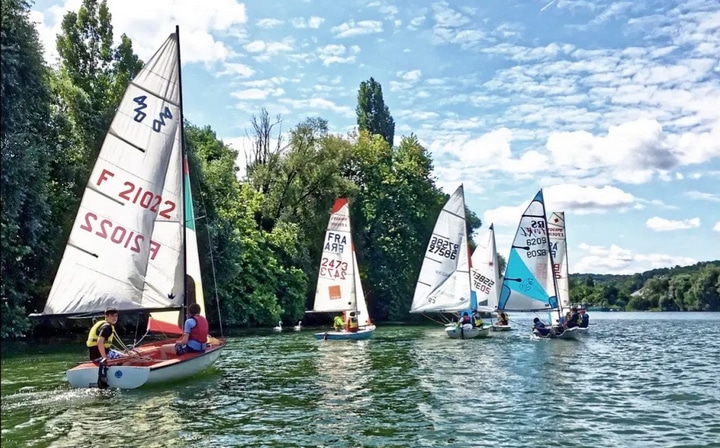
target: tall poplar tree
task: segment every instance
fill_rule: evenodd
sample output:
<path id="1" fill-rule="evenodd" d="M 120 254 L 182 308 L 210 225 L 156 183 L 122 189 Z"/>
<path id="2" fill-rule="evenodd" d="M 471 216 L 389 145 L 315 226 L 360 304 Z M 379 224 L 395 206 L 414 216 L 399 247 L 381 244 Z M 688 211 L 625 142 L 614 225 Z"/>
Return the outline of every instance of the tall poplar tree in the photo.
<path id="1" fill-rule="evenodd" d="M 365 130 L 374 135 L 381 135 L 386 142 L 391 146 L 393 146 L 395 127 L 395 123 L 383 98 L 382 86 L 371 77 L 368 81 L 361 82 L 358 93 L 358 102 L 356 110 L 359 130 Z"/>

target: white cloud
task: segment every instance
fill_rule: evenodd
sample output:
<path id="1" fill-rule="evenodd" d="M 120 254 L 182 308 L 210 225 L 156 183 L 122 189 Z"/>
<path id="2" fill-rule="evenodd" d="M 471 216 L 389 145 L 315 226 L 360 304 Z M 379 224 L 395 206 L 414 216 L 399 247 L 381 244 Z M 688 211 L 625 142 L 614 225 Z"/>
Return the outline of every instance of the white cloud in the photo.
<path id="1" fill-rule="evenodd" d="M 701 223 L 699 218 L 694 218 L 682 220 L 673 220 L 657 217 L 652 217 L 646 221 L 646 227 L 657 232 L 691 229 L 700 227 Z"/>
<path id="2" fill-rule="evenodd" d="M 216 72 L 215 76 L 236 75 L 242 78 L 250 77 L 255 74 L 255 70 L 245 64 L 228 62 L 224 64 L 224 70 L 222 71 Z"/>
<path id="3" fill-rule="evenodd" d="M 263 18 L 265 19 L 261 19 L 256 22 L 257 26 L 263 28 L 273 28 L 283 24 L 284 22 L 285 21 L 273 18 Z"/>
<path id="4" fill-rule="evenodd" d="M 689 265 L 697 263 L 696 259 L 689 257 L 655 253 L 646 254 L 634 252 L 616 245 L 607 246 L 596 246 L 583 243 L 578 247 L 584 254 L 574 264 L 572 257 L 570 261 L 573 265 L 570 270 L 574 273 L 596 273 L 629 274 L 646 271 L 652 269 L 681 265 Z"/>
<path id="5" fill-rule="evenodd" d="M 245 90 L 233 92 L 232 91 L 231 96 L 240 100 L 264 100 L 271 96 L 276 97 L 281 96 L 286 92 L 281 88 L 277 88 L 273 89 L 269 88 L 250 88 Z"/>
<path id="6" fill-rule="evenodd" d="M 279 42 L 267 42 L 260 40 L 255 40 L 244 45 L 244 49 L 248 52 L 256 55 L 253 59 L 260 61 L 269 61 L 272 57 L 284 52 L 288 52 L 293 50 L 294 39 L 290 38 L 287 38 Z"/>
<path id="7" fill-rule="evenodd" d="M 331 44 L 318 48 L 317 54 L 319 59 L 327 66 L 336 63 L 355 63 L 356 58 L 355 54 L 347 54 L 347 48 L 341 44 Z M 351 47 L 352 53 L 357 53 L 361 49 L 355 45 Z"/>
<path id="8" fill-rule="evenodd" d="M 247 19 L 245 5 L 234 0 L 217 0 L 206 4 L 200 9 L 194 3 L 181 0 L 108 0 L 116 42 L 123 32 L 132 39 L 135 52 L 146 61 L 175 29 L 176 24 L 180 26 L 181 46 L 183 63 L 203 62 L 209 64 L 230 59 L 234 55 L 228 44 L 215 37 L 220 35 L 233 36 L 244 36 Z M 55 36 L 60 33 L 60 26 L 63 16 L 69 11 L 78 11 L 82 0 L 66 0 L 62 5 L 54 5 L 47 9 L 46 14 L 33 12 L 33 18 L 39 21 L 38 30 L 49 62 L 54 62 L 57 58 Z M 143 11 L 140 16 L 136 11 Z"/>
<path id="9" fill-rule="evenodd" d="M 703 200 L 715 202 L 720 202 L 720 194 L 718 194 L 696 191 L 689 191 L 684 194 L 691 199 L 698 200 Z"/>
<path id="10" fill-rule="evenodd" d="M 412 83 L 416 82 L 420 79 L 422 75 L 422 71 L 418 69 L 413 70 L 404 72 L 400 71 L 401 72 L 397 72 L 397 76 L 406 81 Z"/>
<path id="11" fill-rule="evenodd" d="M 562 132 L 555 132 L 548 137 L 546 146 L 552 157 L 553 162 L 559 167 L 588 171 L 600 168 L 612 168 L 615 179 L 634 182 L 643 182 L 648 180 L 654 170 L 668 169 L 676 165 L 678 160 L 666 141 L 666 136 L 662 131 L 662 126 L 655 120 L 639 119 L 634 121 L 611 127 L 606 135 L 598 137 L 586 131 Z"/>
<path id="12" fill-rule="evenodd" d="M 562 184 L 550 186 L 544 189 L 544 196 L 548 210 L 567 211 L 579 214 L 604 213 L 612 211 L 621 212 L 637 206 L 639 202 L 638 198 L 614 186 L 604 186 L 600 188 L 593 186 L 584 186 L 573 184 Z"/>
<path id="13" fill-rule="evenodd" d="M 318 29 L 325 20 L 324 18 L 315 16 L 311 16 L 310 18 L 306 20 L 303 18 L 296 18 L 292 19 L 292 24 L 295 28 L 302 29 L 307 28 L 314 29 Z"/>
<path id="14" fill-rule="evenodd" d="M 719 221 L 714 225 L 713 230 L 717 232 L 720 232 L 720 221 Z"/>
<path id="15" fill-rule="evenodd" d="M 356 22 L 351 20 L 331 28 L 331 32 L 334 34 L 336 38 L 344 38 L 367 34 L 380 33 L 383 29 L 383 22 L 366 20 Z"/>
<path id="16" fill-rule="evenodd" d="M 425 22 L 426 18 L 425 16 L 419 16 L 410 20 L 410 22 L 408 26 L 408 30 L 415 30 L 419 27 Z"/>
<path id="17" fill-rule="evenodd" d="M 309 111 L 329 111 L 348 117 L 355 117 L 355 110 L 348 106 L 342 106 L 335 103 L 333 101 L 322 98 L 313 98 L 297 100 L 287 98 L 283 98 L 279 100 L 282 104 L 286 104 L 295 109 L 301 110 L 304 115 L 307 115 Z"/>

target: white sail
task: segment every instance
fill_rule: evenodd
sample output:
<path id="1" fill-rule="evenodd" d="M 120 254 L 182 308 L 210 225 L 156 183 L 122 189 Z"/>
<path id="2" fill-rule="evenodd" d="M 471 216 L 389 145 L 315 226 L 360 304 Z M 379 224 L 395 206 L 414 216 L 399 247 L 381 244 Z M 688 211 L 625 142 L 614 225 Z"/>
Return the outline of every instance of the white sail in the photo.
<path id="1" fill-rule="evenodd" d="M 206 316 L 199 253 L 197 241 L 195 222 L 188 163 L 185 157 L 183 183 L 185 191 L 185 217 L 186 247 L 187 291 L 188 297 L 185 304 L 198 303 L 201 309 L 200 314 Z M 179 311 L 160 311 L 152 312 L 148 321 L 148 331 L 169 334 L 182 334 L 183 316 Z"/>
<path id="2" fill-rule="evenodd" d="M 411 313 L 428 312 L 458 311 L 470 307 L 471 299 L 468 251 L 464 196 L 463 186 L 460 185 L 446 203 L 438 216 L 431 238 L 426 250 L 410 311 Z"/>
<path id="3" fill-rule="evenodd" d="M 551 265 L 545 208 L 541 189 L 522 215 L 511 249 L 504 276 L 497 310 L 514 311 L 529 311 L 558 309 L 558 302 L 555 283 L 548 271 Z"/>
<path id="4" fill-rule="evenodd" d="M 371 321 L 361 281 L 355 250 L 353 249 L 353 254 L 354 272 L 356 299 L 358 315 L 358 325 L 362 327 L 371 325 Z"/>
<path id="5" fill-rule="evenodd" d="M 326 232 L 319 272 L 313 311 L 320 312 L 337 312 L 357 309 L 356 284 L 355 274 L 356 268 L 354 256 L 351 232 L 349 204 L 346 198 L 340 198 L 334 203 Z"/>
<path id="6" fill-rule="evenodd" d="M 553 268 L 550 274 L 554 274 L 557 283 L 559 300 L 561 308 L 566 310 L 570 308 L 569 281 L 567 246 L 564 212 L 553 212 L 549 214 L 548 222 L 548 226 L 550 242 L 553 258 Z M 548 285 L 553 280 L 548 279 Z"/>
<path id="7" fill-rule="evenodd" d="M 179 60 L 177 56 L 177 34 L 172 34 L 129 85 L 112 122 L 87 185 L 59 268 L 43 313 L 45 315 L 100 312 L 110 305 L 122 310 L 176 307 L 182 305 L 184 269 L 182 257 L 182 218 L 183 214 L 181 170 Z"/>
<path id="8" fill-rule="evenodd" d="M 486 237 L 479 242 L 471 258 L 471 284 L 472 292 L 475 296 L 477 310 L 491 312 L 497 308 L 500 288 L 499 271 L 497 252 L 493 225 L 491 224 L 486 233 Z"/>

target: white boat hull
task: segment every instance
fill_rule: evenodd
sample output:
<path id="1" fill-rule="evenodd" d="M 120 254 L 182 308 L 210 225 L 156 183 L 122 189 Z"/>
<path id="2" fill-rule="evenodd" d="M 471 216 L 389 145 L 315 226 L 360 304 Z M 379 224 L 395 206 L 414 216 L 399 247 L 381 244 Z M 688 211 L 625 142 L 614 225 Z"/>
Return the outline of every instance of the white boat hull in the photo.
<path id="1" fill-rule="evenodd" d="M 478 328 L 475 327 L 471 328 L 463 328 L 456 326 L 451 327 L 446 327 L 445 330 L 447 335 L 452 339 L 466 339 L 479 338 L 487 337 L 490 332 L 490 327 Z"/>
<path id="2" fill-rule="evenodd" d="M 363 340 L 370 339 L 374 333 L 376 326 L 372 324 L 371 326 L 362 328 L 356 332 L 342 331 L 335 331 L 319 332 L 314 334 L 315 340 Z"/>
<path id="3" fill-rule="evenodd" d="M 558 334 L 552 332 L 545 336 L 541 336 L 540 334 L 533 331 L 533 337 L 537 339 L 561 339 L 576 340 L 586 338 L 589 334 L 589 328 L 574 327 L 567 329 L 565 329 L 562 333 Z"/>
<path id="4" fill-rule="evenodd" d="M 132 389 L 147 385 L 175 381 L 193 376 L 208 368 L 217 361 L 225 345 L 223 341 L 220 345 L 214 346 L 201 353 L 189 353 L 179 356 L 173 356 L 166 360 L 156 359 L 133 361 L 131 357 L 109 362 L 117 364 L 108 366 L 107 379 L 109 388 Z M 73 388 L 97 388 L 99 366 L 89 361 L 68 370 L 66 374 L 68 381 Z M 158 350 L 161 345 L 169 342 L 164 342 L 148 344 L 135 349 L 145 359 L 159 354 Z M 125 363 L 130 365 L 120 365 Z"/>
<path id="5" fill-rule="evenodd" d="M 492 331 L 497 332 L 511 331 L 512 329 L 513 328 L 509 325 L 499 325 L 495 324 L 497 325 L 492 325 Z"/>

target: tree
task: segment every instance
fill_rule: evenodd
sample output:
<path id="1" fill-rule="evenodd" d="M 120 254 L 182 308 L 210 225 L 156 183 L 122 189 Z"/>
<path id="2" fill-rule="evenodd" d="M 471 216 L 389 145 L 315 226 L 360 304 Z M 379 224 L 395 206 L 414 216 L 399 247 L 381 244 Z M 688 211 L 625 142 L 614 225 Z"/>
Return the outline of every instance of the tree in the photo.
<path id="1" fill-rule="evenodd" d="M 1 337 L 20 334 L 28 328 L 25 307 L 29 298 L 42 286 L 44 268 L 48 262 L 45 242 L 52 233 L 49 224 L 50 211 L 47 201 L 47 188 L 51 157 L 54 150 L 51 117 L 51 94 L 47 84 L 48 71 L 43 62 L 42 49 L 37 33 L 29 18 L 29 4 L 21 0 L 4 0 L 2 4 L 1 57 L 2 85 L 0 95 L 2 102 L 0 145 L 2 164 L 0 192 L 2 197 L 0 291 L 2 302 L 2 325 L 0 332 Z"/>
<path id="2" fill-rule="evenodd" d="M 394 142 L 395 123 L 383 98 L 382 89 L 381 85 L 371 77 L 368 81 L 361 82 L 358 93 L 358 102 L 356 110 L 358 127 L 360 131 L 367 131 L 371 134 L 376 134 L 382 136 L 385 141 L 392 147 Z"/>

